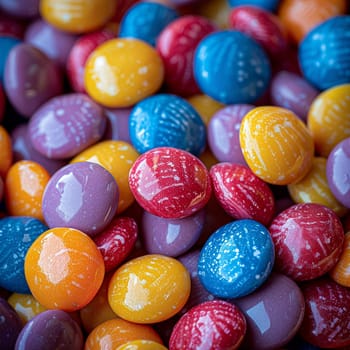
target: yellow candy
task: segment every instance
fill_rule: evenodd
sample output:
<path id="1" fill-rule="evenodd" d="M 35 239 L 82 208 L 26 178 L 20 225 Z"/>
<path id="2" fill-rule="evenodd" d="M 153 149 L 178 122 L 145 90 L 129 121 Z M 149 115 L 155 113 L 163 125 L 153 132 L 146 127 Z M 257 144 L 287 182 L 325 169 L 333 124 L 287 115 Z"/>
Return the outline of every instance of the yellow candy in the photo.
<path id="1" fill-rule="evenodd" d="M 168 349 L 164 346 L 154 341 L 148 340 L 134 340 L 126 343 L 118 347 L 116 350 L 166 350 Z"/>
<path id="2" fill-rule="evenodd" d="M 108 41 L 99 46 L 90 56 L 86 64 L 84 79 L 87 92 L 95 101 L 107 107 L 113 108 L 128 107 L 149 96 L 156 92 L 160 87 L 164 78 L 164 68 L 161 58 L 155 49 L 147 43 L 137 39 L 127 38 L 117 38 Z"/>
<path id="3" fill-rule="evenodd" d="M 255 108 L 246 114 L 242 121 L 240 129 L 240 143 L 243 155 L 248 165 L 255 174 L 268 183 L 278 185 L 287 185 L 298 181 L 305 176 L 312 166 L 312 160 L 314 153 L 314 147 L 313 140 L 309 131 L 304 123 L 290 110 L 278 107 L 267 106 Z"/>
<path id="4" fill-rule="evenodd" d="M 161 255 L 153 254 L 148 254 L 129 261 L 116 270 L 110 282 L 108 292 L 108 299 L 111 307 L 116 314 L 127 321 L 138 323 L 149 324 L 163 321 L 171 317 L 182 309 L 188 299 L 190 292 L 191 284 L 189 274 L 187 270 L 180 262 L 173 258 Z"/>
<path id="5" fill-rule="evenodd" d="M 350 287 L 350 231 L 349 231 L 345 233 L 345 238 L 343 250 L 336 264 L 330 272 L 329 274 L 332 279 L 339 284 L 344 286 L 346 287 Z"/>
<path id="6" fill-rule="evenodd" d="M 350 137 L 350 84 L 343 84 L 326 90 L 317 96 L 310 107 L 307 119 L 307 124 L 312 134 L 314 140 L 316 153 L 321 156 L 327 157 L 336 144 L 348 137 Z"/>
<path id="7" fill-rule="evenodd" d="M 130 189 L 128 177 L 130 168 L 138 157 L 139 153 L 135 150 L 133 146 L 124 141 L 108 140 L 97 143 L 88 148 L 72 159 L 71 163 L 86 161 L 96 163 L 102 166 L 112 174 L 118 185 L 119 189 L 119 194 L 118 213 L 122 212 L 134 202 L 134 198 Z"/>

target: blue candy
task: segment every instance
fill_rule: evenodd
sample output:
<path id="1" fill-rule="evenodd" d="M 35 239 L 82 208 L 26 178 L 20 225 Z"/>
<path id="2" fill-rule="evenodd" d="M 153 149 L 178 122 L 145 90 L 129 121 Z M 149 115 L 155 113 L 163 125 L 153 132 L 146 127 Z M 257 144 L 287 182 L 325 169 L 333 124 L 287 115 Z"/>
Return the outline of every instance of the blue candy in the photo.
<path id="1" fill-rule="evenodd" d="M 229 6 L 234 7 L 244 5 L 250 5 L 259 7 L 269 11 L 276 11 L 278 7 L 280 0 L 228 0 Z"/>
<path id="2" fill-rule="evenodd" d="M 49 228 L 37 219 L 30 217 L 13 217 L 7 217 L 0 220 L 0 286 L 10 291 L 20 293 L 29 293 L 30 291 L 25 278 L 24 269 L 24 262 L 26 254 L 29 248 L 38 236 Z"/>
<path id="3" fill-rule="evenodd" d="M 275 258 L 274 247 L 269 231 L 263 225 L 256 221 L 248 219 L 234 221 L 221 227 L 211 235 L 204 245 L 201 251 L 198 263 L 198 275 L 200 280 L 206 289 L 212 294 L 222 298 L 237 298 L 250 294 L 264 283 L 269 276 L 272 270 Z"/>
<path id="4" fill-rule="evenodd" d="M 245 103 L 253 103 L 260 97 L 261 97 L 267 88 L 271 77 L 271 69 L 269 60 L 265 52 L 260 45 L 251 38 L 241 32 L 233 30 L 226 30 L 210 34 L 200 42 L 195 52 L 194 61 L 194 76 L 196 81 L 202 92 L 219 101 L 226 104 Z"/>
<path id="5" fill-rule="evenodd" d="M 206 128 L 204 123 L 200 116 L 192 106 L 184 99 L 175 95 L 169 94 L 157 94 L 143 100 L 135 105 L 129 116 L 129 130 L 131 142 L 139 153 L 143 153 L 156 147 L 167 146 L 185 150 L 197 156 L 201 154 L 205 147 L 206 143 Z"/>
<path id="6" fill-rule="evenodd" d="M 305 78 L 320 90 L 324 90 L 342 84 L 350 83 L 350 15 L 337 16 L 323 22 L 308 33 L 299 46 L 299 58 L 301 69 Z"/>
<path id="7" fill-rule="evenodd" d="M 13 37 L 7 36 L 0 36 L 0 80 L 3 85 L 4 72 L 6 61 L 10 51 L 15 46 L 22 42 L 18 39 Z"/>

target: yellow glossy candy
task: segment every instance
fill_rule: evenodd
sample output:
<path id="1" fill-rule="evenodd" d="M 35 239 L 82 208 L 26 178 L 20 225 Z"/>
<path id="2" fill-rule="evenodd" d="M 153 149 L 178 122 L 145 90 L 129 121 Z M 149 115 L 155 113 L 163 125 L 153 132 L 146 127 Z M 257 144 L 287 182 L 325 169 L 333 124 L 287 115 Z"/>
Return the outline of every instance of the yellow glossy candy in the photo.
<path id="1" fill-rule="evenodd" d="M 98 29 L 107 23 L 114 15 L 116 10 L 117 0 L 40 0 L 40 12 L 42 17 L 49 23 L 60 30 L 75 33 L 83 33 Z"/>
<path id="2" fill-rule="evenodd" d="M 150 340 L 134 340 L 126 343 L 118 347 L 116 350 L 166 350 L 168 349 L 164 346 L 154 341 Z"/>
<path id="3" fill-rule="evenodd" d="M 337 263 L 334 267 L 329 273 L 331 278 L 336 282 L 346 287 L 350 287 L 350 231 L 345 234 L 345 236 L 344 247 L 341 255 Z"/>
<path id="4" fill-rule="evenodd" d="M 315 144 L 315 150 L 318 155 L 325 157 L 327 157 L 333 148 L 341 141 L 350 136 L 350 84 L 343 84 L 326 90 L 317 96 L 311 105 L 309 111 L 307 118 L 307 124 L 312 134 Z"/>
<path id="5" fill-rule="evenodd" d="M 339 203 L 332 193 L 329 187 L 326 174 L 326 169 L 327 159 L 322 157 L 315 157 L 312 162 L 312 167 L 306 176 L 296 183 L 288 185 L 288 190 L 293 200 L 297 203 L 316 203 L 324 205 L 335 211 L 340 216 L 347 214 L 347 209 Z"/>
<path id="6" fill-rule="evenodd" d="M 134 162 L 138 158 L 139 154 L 132 145 L 125 141 L 107 140 L 98 143 L 88 148 L 71 160 L 72 163 L 86 161 L 96 163 L 102 166 L 112 174 L 118 185 L 119 191 L 118 213 L 122 212 L 132 204 L 134 200 L 134 198 L 130 189 L 128 179 L 129 171 Z"/>
<path id="7" fill-rule="evenodd" d="M 280 107 L 265 106 L 255 108 L 246 114 L 241 124 L 239 137 L 243 155 L 250 169 L 259 177 L 268 183 L 278 185 L 287 185 L 298 181 L 305 176 L 312 166 L 312 161 L 314 153 L 314 147 L 313 140 L 309 131 L 304 123 L 291 111 Z"/>
<path id="8" fill-rule="evenodd" d="M 141 40 L 129 38 L 117 38 L 108 41 L 97 47 L 89 57 L 85 67 L 85 72 L 84 79 L 87 92 L 95 101 L 107 107 L 113 108 L 128 107 L 149 96 L 156 92 L 160 87 L 164 78 L 164 67 L 161 58 L 157 52 L 152 46 Z"/>
<path id="9" fill-rule="evenodd" d="M 180 262 L 173 258 L 161 255 L 153 254 L 149 254 L 131 260 L 120 267 L 114 274 L 111 279 L 108 291 L 108 299 L 111 306 L 115 313 L 122 318 L 132 322 L 149 324 L 163 321 L 175 315 L 185 304 L 189 296 L 191 285 L 189 274 L 187 270 Z"/>

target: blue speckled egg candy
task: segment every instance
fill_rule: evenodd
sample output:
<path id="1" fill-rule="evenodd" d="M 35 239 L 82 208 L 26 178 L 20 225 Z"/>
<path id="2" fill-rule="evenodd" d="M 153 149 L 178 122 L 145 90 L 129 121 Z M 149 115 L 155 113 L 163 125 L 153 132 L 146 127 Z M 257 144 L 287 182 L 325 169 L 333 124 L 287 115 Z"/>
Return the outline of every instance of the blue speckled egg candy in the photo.
<path id="1" fill-rule="evenodd" d="M 0 36 L 0 80 L 3 84 L 4 75 L 4 71 L 7 58 L 12 48 L 22 42 L 18 39 L 13 37 L 7 36 Z"/>
<path id="2" fill-rule="evenodd" d="M 228 0 L 229 6 L 234 7 L 243 5 L 247 5 L 256 6 L 262 8 L 269 11 L 273 11 L 277 10 L 280 0 Z"/>
<path id="3" fill-rule="evenodd" d="M 269 60 L 265 52 L 260 45 L 251 38 L 241 32 L 233 30 L 224 30 L 210 34 L 200 42 L 195 52 L 194 59 L 194 76 L 197 83 L 203 93 L 208 95 L 214 99 L 226 104 L 245 103 L 253 103 L 260 97 L 261 97 L 267 88 L 271 77 L 271 69 Z"/>
<path id="4" fill-rule="evenodd" d="M 25 278 L 24 271 L 24 262 L 25 256 L 29 248 L 38 236 L 49 228 L 36 218 L 28 217 L 12 216 L 14 217 L 7 217 L 0 220 L 0 286 L 10 291 L 20 293 L 29 293 L 30 291 Z"/>
<path id="5" fill-rule="evenodd" d="M 156 46 L 156 40 L 161 31 L 172 21 L 179 17 L 179 15 L 175 9 L 160 3 L 154 2 L 140 2 L 131 7 L 124 16 L 120 24 L 119 37 L 130 37 L 143 40 L 153 46 Z"/>
<path id="6" fill-rule="evenodd" d="M 308 33 L 299 46 L 299 58 L 301 69 L 305 78 L 312 84 L 321 90 L 327 89 L 341 84 L 350 83 L 350 15 L 337 16 L 323 22 Z"/>
<path id="7" fill-rule="evenodd" d="M 269 276 L 272 270 L 275 256 L 273 242 L 269 232 L 266 227 L 256 221 L 248 219 L 234 221 L 221 227 L 211 235 L 204 245 L 201 251 L 198 263 L 198 275 L 202 283 L 207 290 L 214 295 L 220 298 L 237 298 L 250 294 L 264 283 Z"/>
<path id="8" fill-rule="evenodd" d="M 167 146 L 185 150 L 197 156 L 201 154 L 205 147 L 206 143 L 206 128 L 204 123 L 200 116 L 187 100 L 172 94 L 157 94 L 143 100 L 134 106 L 129 117 L 129 130 L 131 141 L 133 145 L 140 154 L 157 147 Z"/>

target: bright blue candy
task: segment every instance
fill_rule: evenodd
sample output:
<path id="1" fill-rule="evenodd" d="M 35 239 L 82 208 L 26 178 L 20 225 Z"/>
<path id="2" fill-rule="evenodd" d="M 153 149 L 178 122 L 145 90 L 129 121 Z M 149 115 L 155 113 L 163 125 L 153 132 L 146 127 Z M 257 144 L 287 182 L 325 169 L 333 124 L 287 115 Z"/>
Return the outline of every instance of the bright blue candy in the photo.
<path id="1" fill-rule="evenodd" d="M 25 256 L 29 248 L 37 237 L 49 228 L 37 219 L 30 217 L 14 217 L 7 217 L 0 220 L 0 286 L 10 291 L 20 293 L 29 293 L 30 291 L 25 278 L 24 271 L 24 264 Z"/>
<path id="2" fill-rule="evenodd" d="M 202 40 L 195 51 L 194 62 L 194 76 L 197 83 L 203 93 L 225 104 L 246 103 L 253 103 L 264 93 L 268 86 L 270 80 L 271 74 L 270 62 L 266 54 L 260 45 L 248 36 L 238 31 L 232 30 L 226 30 L 210 34 Z"/>
<path id="3" fill-rule="evenodd" d="M 157 94 L 143 100 L 135 105 L 129 116 L 129 130 L 131 142 L 139 153 L 143 153 L 156 147 L 167 146 L 185 150 L 197 156 L 201 154 L 205 147 L 206 143 L 206 128 L 204 123 L 200 116 L 187 100 L 172 94 Z"/>
<path id="4" fill-rule="evenodd" d="M 211 235 L 204 245 L 201 251 L 198 263 L 198 275 L 200 280 L 206 289 L 215 296 L 222 298 L 237 298 L 250 294 L 265 282 L 272 270 L 275 256 L 274 251 L 274 246 L 269 231 L 263 225 L 256 221 L 248 219 L 234 221 L 221 227 Z"/>
<path id="5" fill-rule="evenodd" d="M 234 7 L 244 5 L 250 5 L 259 7 L 269 11 L 276 11 L 278 7 L 280 0 L 228 0 L 229 6 Z"/>
<path id="6" fill-rule="evenodd" d="M 179 17 L 179 15 L 175 9 L 156 2 L 140 2 L 131 7 L 124 16 L 120 24 L 119 37 L 128 37 L 140 39 L 155 47 L 156 44 L 156 40 L 161 31 L 171 22 Z"/>
<path id="7" fill-rule="evenodd" d="M 323 22 L 308 33 L 299 46 L 299 58 L 301 69 L 306 79 L 320 90 L 324 90 L 342 84 L 350 83 L 350 15 L 337 16 Z"/>
<path id="8" fill-rule="evenodd" d="M 12 48 L 21 42 L 19 39 L 8 36 L 0 36 L 0 78 L 2 85 L 3 83 L 4 71 L 6 62 L 8 55 Z"/>

